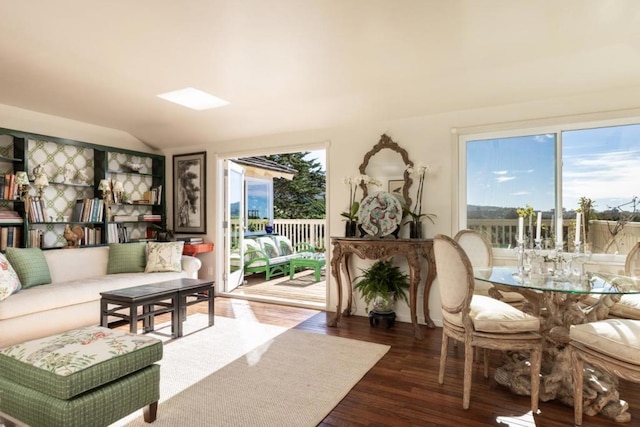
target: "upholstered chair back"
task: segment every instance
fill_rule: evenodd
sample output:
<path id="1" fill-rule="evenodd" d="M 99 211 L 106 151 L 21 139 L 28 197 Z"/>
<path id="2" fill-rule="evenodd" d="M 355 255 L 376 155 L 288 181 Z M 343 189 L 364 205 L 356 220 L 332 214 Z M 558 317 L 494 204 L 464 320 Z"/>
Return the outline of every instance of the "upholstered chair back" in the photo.
<path id="1" fill-rule="evenodd" d="M 640 277 L 640 242 L 637 242 L 627 255 L 625 263 L 625 275 L 629 276 Z"/>
<path id="2" fill-rule="evenodd" d="M 467 255 L 473 267 L 493 267 L 493 256 L 490 243 L 487 240 L 483 235 L 473 230 L 461 230 L 455 235 L 454 239 L 463 249 Z"/>
<path id="3" fill-rule="evenodd" d="M 440 292 L 441 304 L 443 311 L 453 314 L 461 312 L 468 308 L 473 294 L 474 286 L 474 282 L 472 268 L 468 258 L 464 251 L 454 240 L 447 236 L 439 234 L 434 239 L 434 247 L 436 263 L 436 269 L 440 286 Z"/>

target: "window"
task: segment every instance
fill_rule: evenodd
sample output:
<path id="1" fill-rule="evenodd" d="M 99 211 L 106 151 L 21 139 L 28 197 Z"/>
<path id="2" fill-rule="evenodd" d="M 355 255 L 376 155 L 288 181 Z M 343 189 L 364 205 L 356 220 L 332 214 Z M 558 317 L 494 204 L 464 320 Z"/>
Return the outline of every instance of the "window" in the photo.
<path id="1" fill-rule="evenodd" d="M 460 227 L 475 229 L 486 235 L 495 247 L 512 247 L 516 244 L 518 215 L 525 213 L 525 237 L 527 246 L 533 247 L 537 232 L 536 224 L 539 211 L 541 215 L 540 245 L 545 248 L 553 248 L 561 232 L 564 250 L 574 251 L 576 238 L 576 218 L 579 211 L 582 216 L 579 239 L 592 253 L 613 253 L 626 254 L 640 238 L 640 222 L 638 193 L 640 183 L 640 124 L 600 124 L 596 126 L 580 125 L 507 132 L 461 135 L 460 140 Z"/>
<path id="2" fill-rule="evenodd" d="M 273 223 L 273 183 L 271 179 L 264 179 L 245 177 L 246 187 L 246 216 L 248 223 L 248 231 L 263 231 L 265 226 Z"/>

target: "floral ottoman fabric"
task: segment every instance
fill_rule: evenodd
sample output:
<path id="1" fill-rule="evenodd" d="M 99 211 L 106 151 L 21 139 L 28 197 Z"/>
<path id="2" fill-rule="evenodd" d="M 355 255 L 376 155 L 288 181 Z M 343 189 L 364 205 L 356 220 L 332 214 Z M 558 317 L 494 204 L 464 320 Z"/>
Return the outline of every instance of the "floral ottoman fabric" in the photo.
<path id="1" fill-rule="evenodd" d="M 0 376 L 17 383 L 61 399 L 67 399 L 141 369 L 161 359 L 163 346 L 160 340 L 148 336 L 131 334 L 123 331 L 110 329 L 98 326 L 92 326 L 69 331 L 64 333 L 11 346 L 0 350 Z"/>

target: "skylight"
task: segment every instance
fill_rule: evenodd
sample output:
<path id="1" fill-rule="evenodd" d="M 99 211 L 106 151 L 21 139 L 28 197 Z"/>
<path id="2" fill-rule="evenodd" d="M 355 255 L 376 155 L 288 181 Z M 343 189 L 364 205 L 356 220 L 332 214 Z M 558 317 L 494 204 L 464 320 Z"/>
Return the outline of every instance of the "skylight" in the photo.
<path id="1" fill-rule="evenodd" d="M 159 97 L 168 101 L 196 110 L 205 110 L 224 106 L 230 103 L 229 102 L 194 88 L 189 87 L 182 89 L 157 95 Z"/>

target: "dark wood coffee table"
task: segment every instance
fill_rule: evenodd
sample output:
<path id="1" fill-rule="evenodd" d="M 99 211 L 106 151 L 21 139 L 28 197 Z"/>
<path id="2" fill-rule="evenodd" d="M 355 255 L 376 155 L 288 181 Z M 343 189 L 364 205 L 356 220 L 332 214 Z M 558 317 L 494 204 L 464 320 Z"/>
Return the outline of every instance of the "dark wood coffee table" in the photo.
<path id="1" fill-rule="evenodd" d="M 171 327 L 172 337 L 177 338 L 183 335 L 182 324 L 186 317 L 186 308 L 191 305 L 208 300 L 209 326 L 214 325 L 214 291 L 215 287 L 213 281 L 183 278 L 147 285 L 143 285 L 111 291 L 101 293 L 101 326 L 108 327 L 120 322 L 109 323 L 110 316 L 119 318 L 123 321 L 129 323 L 131 333 L 137 333 L 137 323 L 142 319 L 144 332 L 150 332 L 154 330 L 154 317 L 160 314 L 171 313 Z M 142 312 L 138 313 L 141 306 Z M 128 309 L 128 314 L 123 310 Z"/>

